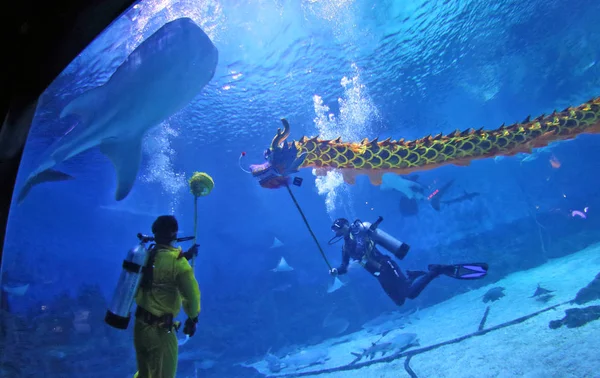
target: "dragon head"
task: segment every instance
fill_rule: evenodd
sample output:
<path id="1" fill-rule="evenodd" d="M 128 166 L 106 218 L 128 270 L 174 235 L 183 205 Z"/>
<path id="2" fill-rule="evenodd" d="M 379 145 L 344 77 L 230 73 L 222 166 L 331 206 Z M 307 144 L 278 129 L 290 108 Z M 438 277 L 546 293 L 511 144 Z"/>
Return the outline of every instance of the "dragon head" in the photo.
<path id="1" fill-rule="evenodd" d="M 275 150 L 279 148 L 280 148 L 280 146 L 290 134 L 290 127 L 288 121 L 285 119 L 281 119 L 281 121 L 284 127 L 283 130 L 280 128 L 277 129 L 277 132 L 271 143 L 270 150 Z"/>
<path id="2" fill-rule="evenodd" d="M 295 143 L 284 143 L 290 133 L 290 126 L 286 119 L 281 119 L 284 129 L 278 128 L 277 132 L 271 143 L 270 148 L 265 151 L 264 155 L 266 162 L 258 165 L 252 165 L 250 168 L 255 177 L 260 177 L 260 184 L 264 187 L 275 188 L 283 186 L 289 181 L 287 176 L 298 171 L 299 168 L 306 158 L 306 154 L 302 154 L 298 157 L 298 150 Z"/>

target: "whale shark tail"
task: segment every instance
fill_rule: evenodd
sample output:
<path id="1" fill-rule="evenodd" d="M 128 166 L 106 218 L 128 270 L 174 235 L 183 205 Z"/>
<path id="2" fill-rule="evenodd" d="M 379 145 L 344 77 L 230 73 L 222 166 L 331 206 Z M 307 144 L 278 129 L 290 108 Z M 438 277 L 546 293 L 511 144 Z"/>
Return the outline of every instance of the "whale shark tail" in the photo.
<path id="1" fill-rule="evenodd" d="M 19 204 L 22 203 L 25 198 L 29 193 L 34 186 L 47 182 L 72 180 L 74 177 L 68 174 L 52 169 L 48 169 L 34 175 L 29 178 L 21 189 L 18 196 L 17 200 Z"/>

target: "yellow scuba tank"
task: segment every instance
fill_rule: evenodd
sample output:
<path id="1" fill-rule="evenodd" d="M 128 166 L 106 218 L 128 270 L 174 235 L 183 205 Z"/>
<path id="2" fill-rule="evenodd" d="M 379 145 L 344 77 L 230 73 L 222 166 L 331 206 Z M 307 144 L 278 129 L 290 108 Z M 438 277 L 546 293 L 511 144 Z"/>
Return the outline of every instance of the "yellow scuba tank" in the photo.
<path id="1" fill-rule="evenodd" d="M 149 252 L 145 244 L 155 239 L 138 233 L 140 243 L 129 250 L 126 257 L 123 261 L 121 274 L 113 295 L 111 303 L 106 313 L 105 322 L 112 327 L 119 329 L 127 329 L 131 316 L 131 309 L 139 288 L 143 274 L 144 268 L 148 260 Z"/>

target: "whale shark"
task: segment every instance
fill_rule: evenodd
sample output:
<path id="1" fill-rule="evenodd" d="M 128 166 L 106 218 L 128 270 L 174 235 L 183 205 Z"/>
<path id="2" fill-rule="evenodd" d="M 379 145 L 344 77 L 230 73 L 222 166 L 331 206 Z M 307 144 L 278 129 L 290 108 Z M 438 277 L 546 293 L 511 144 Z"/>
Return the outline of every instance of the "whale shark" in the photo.
<path id="1" fill-rule="evenodd" d="M 54 169 L 57 165 L 96 146 L 112 163 L 116 171 L 117 181 L 115 200 L 120 201 L 127 197 L 135 182 L 141 163 L 142 140 L 147 131 L 164 121 L 188 105 L 213 78 L 218 61 L 218 50 L 204 31 L 189 18 L 179 18 L 164 25 L 139 45 L 116 70 L 105 84 L 90 90 L 70 102 L 60 113 L 60 118 L 72 115 L 79 117 L 79 122 L 51 147 L 38 167 L 29 175 L 18 196 L 18 203 L 22 202 L 34 186 L 45 182 L 69 180 L 72 176 Z"/>

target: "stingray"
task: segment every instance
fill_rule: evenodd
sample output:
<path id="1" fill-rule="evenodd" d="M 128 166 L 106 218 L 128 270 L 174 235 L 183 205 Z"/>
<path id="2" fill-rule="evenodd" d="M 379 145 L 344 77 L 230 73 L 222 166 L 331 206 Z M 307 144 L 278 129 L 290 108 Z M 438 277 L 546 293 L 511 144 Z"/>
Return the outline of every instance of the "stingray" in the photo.
<path id="1" fill-rule="evenodd" d="M 282 256 L 277 266 L 273 269 L 271 270 L 274 272 L 278 272 L 293 271 L 294 269 L 288 264 L 284 258 Z"/>
<path id="2" fill-rule="evenodd" d="M 330 284 L 328 288 L 327 293 L 332 293 L 346 285 L 337 277 L 335 277 L 331 284 Z"/>
<path id="3" fill-rule="evenodd" d="M 282 247 L 284 244 L 277 238 L 275 236 L 272 245 L 270 247 L 270 249 L 279 248 L 277 247 Z"/>
<path id="4" fill-rule="evenodd" d="M 502 292 L 506 289 L 503 287 L 494 287 L 486 292 L 483 297 L 483 302 L 486 303 L 490 301 L 494 302 L 495 301 L 505 296 L 506 295 Z"/>
<path id="5" fill-rule="evenodd" d="M 280 371 L 283 367 L 283 365 L 278 357 L 271 353 L 270 352 L 271 348 L 269 348 L 265 355 L 264 360 L 267 364 L 269 370 L 272 372 L 276 373 Z"/>
<path id="6" fill-rule="evenodd" d="M 541 296 L 554 292 L 553 290 L 550 290 L 543 288 L 538 284 L 537 288 L 533 295 L 530 298 Z"/>
<path id="7" fill-rule="evenodd" d="M 188 105 L 214 76 L 218 60 L 218 51 L 204 31 L 189 18 L 179 18 L 164 25 L 138 46 L 116 70 L 105 84 L 87 91 L 70 102 L 60 113 L 60 119 L 72 114 L 79 118 L 78 123 L 51 147 L 37 168 L 29 175 L 18 196 L 18 203 L 22 202 L 34 186 L 47 182 L 69 180 L 72 176 L 56 170 L 55 166 L 95 147 L 111 161 L 116 172 L 117 184 L 115 200 L 120 201 L 127 197 L 133 187 L 141 164 L 142 152 L 142 141 L 146 133 Z"/>

